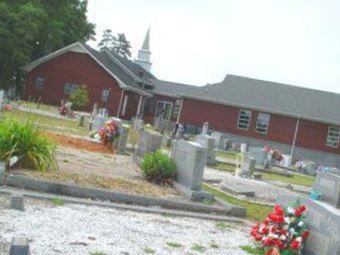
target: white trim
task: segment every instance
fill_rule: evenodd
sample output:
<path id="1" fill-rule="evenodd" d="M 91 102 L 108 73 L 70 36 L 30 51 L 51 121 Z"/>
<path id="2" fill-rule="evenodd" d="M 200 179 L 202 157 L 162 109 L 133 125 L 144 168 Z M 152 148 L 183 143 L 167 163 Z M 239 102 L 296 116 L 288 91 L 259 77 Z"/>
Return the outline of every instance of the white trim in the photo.
<path id="1" fill-rule="evenodd" d="M 329 147 L 333 148 L 337 148 L 339 147 L 340 135 L 340 127 L 336 126 L 329 126 L 328 129 L 326 140 L 326 146 Z M 332 142 L 330 138 L 329 140 L 331 131 L 332 128 L 338 129 L 338 134 L 337 138 L 336 145 L 334 146 L 330 144 Z"/>
<path id="2" fill-rule="evenodd" d="M 106 71 L 117 81 L 120 88 L 124 88 L 128 86 L 123 82 L 114 74 L 108 69 L 91 54 L 80 42 L 76 42 L 56 51 L 49 54 L 30 63 L 24 66 L 23 69 L 29 72 L 41 64 L 46 62 L 69 51 L 77 52 L 81 52 L 80 51 L 76 49 L 72 50 L 73 47 L 80 47 L 82 51 L 92 57 L 96 62 L 98 64 Z"/>
<path id="3" fill-rule="evenodd" d="M 121 96 L 120 99 L 119 104 L 116 115 L 117 118 L 120 118 L 121 111 L 123 99 L 124 94 L 124 90 L 122 88 L 121 92 Z"/>
<path id="4" fill-rule="evenodd" d="M 141 114 L 141 109 L 142 105 L 143 97 L 144 96 L 140 95 L 138 102 L 136 114 L 136 118 L 139 118 L 140 112 Z"/>
<path id="5" fill-rule="evenodd" d="M 130 76 L 132 78 L 140 82 L 142 82 L 142 80 L 137 77 L 134 73 L 123 64 L 122 64 L 120 60 L 115 57 L 110 51 L 106 50 L 105 52 L 110 56 L 112 60 L 116 62 L 116 64 L 117 64 L 127 72 Z"/>
<path id="6" fill-rule="evenodd" d="M 184 98 L 183 97 L 179 100 L 181 100 L 179 109 L 178 112 L 179 110 L 177 118 L 177 122 L 180 122 L 180 119 L 182 110 L 183 102 Z M 177 98 L 176 100 L 178 100 Z"/>
<path id="7" fill-rule="evenodd" d="M 294 151 L 296 144 L 297 137 L 299 128 L 299 124 L 300 120 L 301 119 L 297 118 L 295 130 L 292 144 L 291 149 L 291 153 L 290 155 L 292 159 L 293 157 Z"/>
<path id="8" fill-rule="evenodd" d="M 251 110 L 241 109 L 239 109 L 237 123 L 237 128 L 243 130 L 249 130 L 250 124 L 251 124 L 252 112 Z M 240 127 L 240 119 L 241 115 L 240 117 L 242 111 L 248 113 L 249 113 L 249 117 L 247 125 L 247 127 L 245 128 Z"/>
<path id="9" fill-rule="evenodd" d="M 262 112 L 258 112 L 256 120 L 255 132 L 263 135 L 267 134 L 269 126 L 270 121 L 270 117 L 271 117 L 269 113 Z M 260 132 L 258 129 L 258 128 L 263 129 L 263 127 L 258 127 L 259 117 L 261 115 L 268 115 L 268 122 L 266 123 L 265 132 Z"/>
<path id="10" fill-rule="evenodd" d="M 117 80 L 118 84 L 121 88 L 124 88 L 128 86 L 123 82 L 112 72 L 108 69 L 91 54 L 82 44 L 78 42 L 78 43 L 87 53 L 89 55 L 105 70 L 114 78 Z"/>
<path id="11" fill-rule="evenodd" d="M 156 102 L 156 106 L 154 114 L 155 117 L 157 117 L 159 116 L 156 116 L 157 108 L 158 108 L 158 104 L 159 102 L 163 102 L 165 104 L 163 105 L 170 104 L 171 106 L 171 110 L 170 115 L 168 119 L 166 118 L 164 119 L 171 120 L 172 118 L 174 105 L 173 102 L 165 100 L 157 100 Z"/>
<path id="12" fill-rule="evenodd" d="M 128 95 L 124 95 L 123 103 L 122 112 L 122 116 L 125 117 L 126 113 L 127 106 L 129 97 Z"/>

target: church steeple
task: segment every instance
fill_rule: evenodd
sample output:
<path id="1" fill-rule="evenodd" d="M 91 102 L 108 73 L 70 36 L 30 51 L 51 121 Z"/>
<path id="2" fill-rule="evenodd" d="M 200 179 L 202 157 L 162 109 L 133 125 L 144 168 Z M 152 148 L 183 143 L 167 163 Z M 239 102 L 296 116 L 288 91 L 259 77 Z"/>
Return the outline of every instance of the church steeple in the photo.
<path id="1" fill-rule="evenodd" d="M 149 51 L 150 49 L 150 26 L 147 31 L 147 33 L 144 40 L 142 47 L 142 51 L 143 50 Z"/>
<path id="2" fill-rule="evenodd" d="M 150 72 L 151 68 L 151 64 L 152 65 L 150 61 L 151 54 L 150 47 L 150 26 L 146 34 L 142 47 L 138 52 L 137 60 L 136 58 L 135 60 L 133 61 L 142 67 L 147 71 Z"/>

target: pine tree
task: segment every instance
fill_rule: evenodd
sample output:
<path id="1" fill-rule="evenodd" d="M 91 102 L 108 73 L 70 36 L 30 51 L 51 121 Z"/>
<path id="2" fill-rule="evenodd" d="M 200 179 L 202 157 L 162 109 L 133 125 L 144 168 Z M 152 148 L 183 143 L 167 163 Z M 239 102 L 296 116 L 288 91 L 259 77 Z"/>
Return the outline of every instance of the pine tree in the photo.
<path id="1" fill-rule="evenodd" d="M 131 47 L 130 43 L 126 38 L 125 34 L 123 33 L 118 33 L 115 42 L 114 49 L 113 49 L 115 54 L 116 54 L 119 56 L 126 58 L 130 58 L 131 56 L 131 50 L 130 52 Z"/>
<path id="2" fill-rule="evenodd" d="M 98 45 L 99 49 L 102 51 L 108 50 L 110 51 L 114 51 L 115 43 L 117 39 L 116 38 L 112 33 L 112 31 L 111 29 L 107 29 L 103 31 L 103 33 L 102 38 Z"/>

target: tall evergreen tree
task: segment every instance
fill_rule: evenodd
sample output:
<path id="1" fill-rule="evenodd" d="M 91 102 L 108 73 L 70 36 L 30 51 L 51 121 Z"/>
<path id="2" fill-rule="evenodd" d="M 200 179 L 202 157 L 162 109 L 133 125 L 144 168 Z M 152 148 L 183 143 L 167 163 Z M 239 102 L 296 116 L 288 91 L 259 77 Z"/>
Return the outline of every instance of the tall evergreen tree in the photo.
<path id="1" fill-rule="evenodd" d="M 130 52 L 131 47 L 130 43 L 126 38 L 125 34 L 123 33 L 118 33 L 114 48 L 114 52 L 118 55 L 122 57 L 128 58 L 131 57 L 131 50 Z"/>
<path id="2" fill-rule="evenodd" d="M 112 30 L 108 29 L 107 29 L 103 31 L 102 39 L 101 40 L 98 44 L 99 49 L 102 51 L 106 50 L 113 51 L 115 44 L 116 39 L 114 35 L 112 34 Z"/>
<path id="3" fill-rule="evenodd" d="M 106 29 L 103 33 L 102 38 L 98 45 L 98 46 L 101 51 L 107 50 L 121 57 L 128 58 L 132 57 L 131 56 L 131 50 L 130 52 L 131 47 L 130 43 L 127 39 L 124 33 L 118 33 L 116 37 L 110 29 Z"/>
<path id="4" fill-rule="evenodd" d="M 20 87 L 23 79 L 23 74 L 21 67 L 29 62 L 65 46 L 77 41 L 85 42 L 94 36 L 94 24 L 87 21 L 86 13 L 87 9 L 87 0 L 60 0 L 56 1 L 44 0 L 15 0 L 0 0 L 0 89 L 12 86 Z"/>

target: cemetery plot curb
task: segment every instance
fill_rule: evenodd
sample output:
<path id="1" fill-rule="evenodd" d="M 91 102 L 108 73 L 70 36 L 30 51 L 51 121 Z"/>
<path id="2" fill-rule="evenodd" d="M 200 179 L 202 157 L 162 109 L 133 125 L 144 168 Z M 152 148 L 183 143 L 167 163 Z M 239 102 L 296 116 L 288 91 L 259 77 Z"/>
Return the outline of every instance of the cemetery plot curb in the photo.
<path id="1" fill-rule="evenodd" d="M 4 187 L 6 188 L 0 188 L 0 194 L 11 196 L 18 194 L 24 197 L 41 200 L 45 200 L 50 201 L 56 198 L 60 199 L 66 203 L 74 204 L 78 204 L 88 206 L 94 206 L 113 209 L 124 210 L 128 210 L 143 213 L 158 214 L 166 216 L 183 217 L 193 218 L 200 219 L 216 221 L 225 221 L 233 223 L 238 223 L 247 224 L 248 222 L 247 220 L 236 217 L 221 215 L 184 211 L 168 209 L 164 209 L 155 207 L 149 207 L 134 205 L 129 205 L 125 204 L 108 202 L 104 201 L 96 201 L 88 199 L 65 196 L 59 195 L 57 196 L 53 194 L 42 193 L 31 191 L 25 191 L 14 188 Z"/>
<path id="2" fill-rule="evenodd" d="M 37 191 L 81 198 L 87 198 L 97 200 L 101 200 L 122 203 L 133 204 L 145 206 L 158 206 L 163 208 L 181 210 L 204 213 L 212 213 L 222 215 L 229 215 L 241 217 L 243 216 L 243 214 L 239 214 L 237 210 L 235 211 L 233 205 L 227 208 L 212 206 L 190 202 L 173 201 L 173 200 L 135 195 L 120 193 L 108 190 L 86 187 L 78 185 L 68 184 L 56 182 L 45 181 L 27 177 L 26 176 L 10 174 L 6 176 L 5 185 L 19 188 Z"/>

